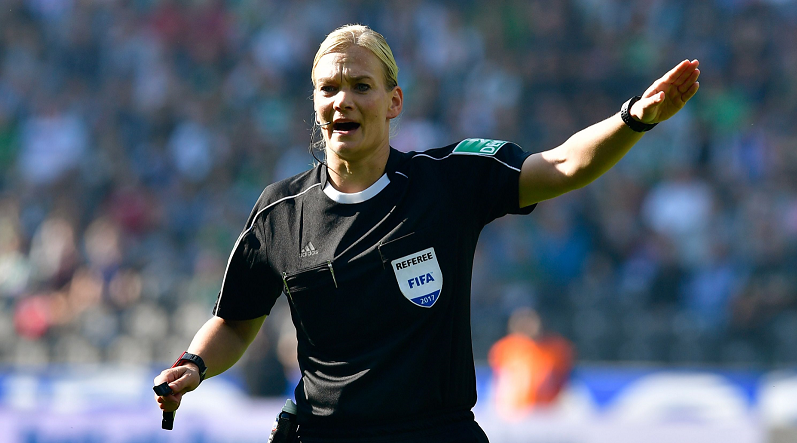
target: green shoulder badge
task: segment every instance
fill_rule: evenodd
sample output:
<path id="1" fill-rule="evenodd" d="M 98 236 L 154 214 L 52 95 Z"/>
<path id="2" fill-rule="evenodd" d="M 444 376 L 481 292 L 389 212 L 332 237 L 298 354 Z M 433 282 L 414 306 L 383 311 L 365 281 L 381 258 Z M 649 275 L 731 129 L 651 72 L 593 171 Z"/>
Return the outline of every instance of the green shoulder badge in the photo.
<path id="1" fill-rule="evenodd" d="M 501 147 L 507 143 L 507 141 L 475 138 L 467 139 L 460 142 L 451 153 L 473 154 L 477 155 L 490 156 L 494 155 Z"/>

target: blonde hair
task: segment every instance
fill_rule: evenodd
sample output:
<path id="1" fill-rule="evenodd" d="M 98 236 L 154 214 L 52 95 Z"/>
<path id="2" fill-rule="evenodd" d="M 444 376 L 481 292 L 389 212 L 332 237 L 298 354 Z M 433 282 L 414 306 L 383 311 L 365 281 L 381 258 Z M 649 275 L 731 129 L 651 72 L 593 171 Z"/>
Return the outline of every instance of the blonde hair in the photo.
<path id="1" fill-rule="evenodd" d="M 381 34 L 364 25 L 350 24 L 338 28 L 329 34 L 321 44 L 314 58 L 311 74 L 311 80 L 315 86 L 315 79 L 314 71 L 321 57 L 330 53 L 341 52 L 352 46 L 360 46 L 370 50 L 382 63 L 384 69 L 385 81 L 388 91 L 398 86 L 397 78 L 399 69 L 389 45 Z"/>

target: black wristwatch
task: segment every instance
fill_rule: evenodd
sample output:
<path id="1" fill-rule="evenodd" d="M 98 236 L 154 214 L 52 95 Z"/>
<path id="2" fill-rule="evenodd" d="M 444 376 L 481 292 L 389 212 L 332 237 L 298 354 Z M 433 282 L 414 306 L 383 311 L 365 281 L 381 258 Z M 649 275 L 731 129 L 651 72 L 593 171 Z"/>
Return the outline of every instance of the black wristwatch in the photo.
<path id="1" fill-rule="evenodd" d="M 186 352 L 184 352 L 175 362 L 172 367 L 176 367 L 182 365 L 183 362 L 190 362 L 196 364 L 198 368 L 200 377 L 200 384 L 204 379 L 206 375 L 207 368 L 203 360 L 200 356 Z"/>
<path id="2" fill-rule="evenodd" d="M 646 132 L 655 127 L 658 123 L 649 124 L 641 122 L 633 118 L 630 114 L 630 110 L 634 103 L 641 99 L 641 96 L 634 96 L 624 103 L 621 108 L 620 113 L 621 118 L 626 125 L 635 132 Z"/>

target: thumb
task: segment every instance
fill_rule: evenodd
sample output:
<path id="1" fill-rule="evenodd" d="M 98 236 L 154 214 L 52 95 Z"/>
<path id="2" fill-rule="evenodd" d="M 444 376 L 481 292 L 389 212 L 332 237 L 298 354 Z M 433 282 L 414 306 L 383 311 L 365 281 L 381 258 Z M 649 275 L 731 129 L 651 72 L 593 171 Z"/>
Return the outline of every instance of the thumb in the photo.
<path id="1" fill-rule="evenodd" d="M 165 371 L 166 379 L 174 393 L 183 393 L 192 391 L 198 387 L 200 381 L 198 372 L 192 365 L 185 365 L 172 368 Z"/>
<path id="2" fill-rule="evenodd" d="M 645 123 L 651 123 L 656 117 L 658 113 L 658 108 L 663 102 L 666 94 L 662 91 L 660 91 L 648 97 L 644 97 L 637 101 L 629 111 L 632 116 Z"/>
<path id="3" fill-rule="evenodd" d="M 666 95 L 664 91 L 660 91 L 652 97 L 651 98 L 653 103 L 660 103 L 665 99 L 665 95 Z"/>
<path id="4" fill-rule="evenodd" d="M 644 109 L 657 105 L 663 101 L 665 97 L 665 91 L 658 91 L 658 92 L 648 97 L 644 97 L 638 101 Z"/>

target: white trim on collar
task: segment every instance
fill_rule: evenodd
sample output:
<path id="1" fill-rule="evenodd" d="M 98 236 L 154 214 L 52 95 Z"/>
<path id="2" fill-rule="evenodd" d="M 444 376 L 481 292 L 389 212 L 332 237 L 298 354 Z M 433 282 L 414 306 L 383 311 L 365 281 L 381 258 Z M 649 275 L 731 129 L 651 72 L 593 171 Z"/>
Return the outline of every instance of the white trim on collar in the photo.
<path id="1" fill-rule="evenodd" d="M 354 204 L 364 202 L 374 197 L 385 188 L 387 187 L 390 182 L 387 173 L 386 173 L 373 184 L 366 189 L 362 191 L 354 193 L 344 193 L 337 190 L 328 181 L 323 191 L 329 198 L 338 203 L 345 204 Z"/>

